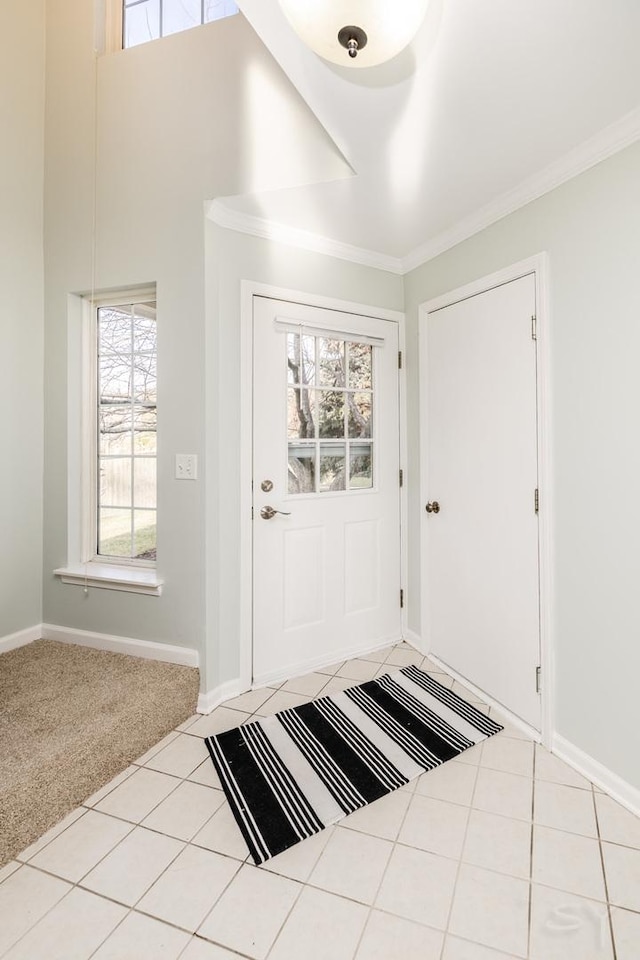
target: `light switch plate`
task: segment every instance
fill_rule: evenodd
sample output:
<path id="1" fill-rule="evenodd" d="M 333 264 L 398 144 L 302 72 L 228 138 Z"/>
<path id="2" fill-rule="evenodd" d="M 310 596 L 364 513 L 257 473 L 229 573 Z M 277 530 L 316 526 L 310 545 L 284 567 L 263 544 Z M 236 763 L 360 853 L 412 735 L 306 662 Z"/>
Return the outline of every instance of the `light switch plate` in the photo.
<path id="1" fill-rule="evenodd" d="M 176 454 L 175 459 L 175 475 L 176 479 L 187 480 L 197 480 L 197 455 L 193 454 Z"/>

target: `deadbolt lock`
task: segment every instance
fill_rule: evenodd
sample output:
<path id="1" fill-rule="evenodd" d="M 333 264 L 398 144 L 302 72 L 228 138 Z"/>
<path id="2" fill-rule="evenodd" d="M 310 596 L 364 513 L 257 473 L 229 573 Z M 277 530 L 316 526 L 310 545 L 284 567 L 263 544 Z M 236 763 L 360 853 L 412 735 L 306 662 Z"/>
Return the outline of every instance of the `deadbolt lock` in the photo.
<path id="1" fill-rule="evenodd" d="M 427 503 L 426 508 L 426 512 L 430 514 L 432 513 L 437 514 L 440 512 L 440 506 L 438 501 L 435 501 Z"/>
<path id="2" fill-rule="evenodd" d="M 264 492 L 271 492 L 274 486 L 272 481 L 267 479 L 262 481 L 261 486 L 261 490 Z"/>

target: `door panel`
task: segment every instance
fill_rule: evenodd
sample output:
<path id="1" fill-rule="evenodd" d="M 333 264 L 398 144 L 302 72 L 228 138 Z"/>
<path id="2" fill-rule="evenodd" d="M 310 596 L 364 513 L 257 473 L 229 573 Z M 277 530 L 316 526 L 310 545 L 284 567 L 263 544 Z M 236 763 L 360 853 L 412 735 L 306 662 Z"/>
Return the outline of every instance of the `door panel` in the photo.
<path id="1" fill-rule="evenodd" d="M 539 663 L 539 609 L 538 522 L 533 501 L 537 482 L 536 345 L 531 335 L 531 318 L 535 311 L 535 278 L 531 274 L 430 314 L 422 344 L 422 374 L 426 376 L 427 500 L 439 502 L 441 512 L 425 514 L 427 551 L 428 615 L 431 649 L 442 660 L 536 728 L 540 728 L 540 698 L 536 691 L 536 667 Z"/>
<path id="2" fill-rule="evenodd" d="M 400 637 L 399 451 L 398 414 L 397 323 L 256 297 L 254 301 L 254 681 L 261 682 L 298 673 Z"/>

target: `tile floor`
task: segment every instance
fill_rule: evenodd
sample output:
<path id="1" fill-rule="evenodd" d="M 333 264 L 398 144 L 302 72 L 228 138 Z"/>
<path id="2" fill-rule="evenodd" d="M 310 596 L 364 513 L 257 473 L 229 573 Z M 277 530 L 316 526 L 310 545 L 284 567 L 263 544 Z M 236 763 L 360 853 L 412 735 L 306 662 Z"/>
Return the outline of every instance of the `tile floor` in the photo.
<path id="1" fill-rule="evenodd" d="M 0 872 L 0 957 L 12 960 L 335 960 L 632 960 L 640 959 L 640 821 L 552 755 L 512 727 L 258 868 L 247 861 L 247 850 L 227 808 L 202 737 L 415 661 L 450 687 L 455 682 L 404 644 L 266 689 L 251 691 L 206 716 L 193 716 Z"/>

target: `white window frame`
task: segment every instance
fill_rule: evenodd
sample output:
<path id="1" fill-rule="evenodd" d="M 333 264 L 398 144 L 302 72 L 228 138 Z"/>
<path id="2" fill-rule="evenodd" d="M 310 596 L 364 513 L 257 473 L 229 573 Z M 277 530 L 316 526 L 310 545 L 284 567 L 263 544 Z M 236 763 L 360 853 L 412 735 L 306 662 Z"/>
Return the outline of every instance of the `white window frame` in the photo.
<path id="1" fill-rule="evenodd" d="M 67 565 L 53 571 L 63 582 L 82 586 L 86 589 L 91 586 L 155 596 L 160 596 L 163 581 L 158 575 L 156 561 L 104 557 L 97 555 L 97 463 L 98 441 L 97 418 L 97 312 L 100 307 L 124 305 L 152 300 L 157 302 L 156 286 L 145 286 L 96 296 L 70 297 L 69 364 L 69 465 L 68 472 L 69 494 L 69 532 Z"/>
<path id="2" fill-rule="evenodd" d="M 124 46 L 124 0 L 97 0 L 98 18 L 96 44 L 96 49 L 102 50 L 106 53 L 113 53 L 128 49 L 135 49 Z M 104 36 L 99 36 L 102 32 L 99 23 L 102 18 L 104 23 Z M 177 32 L 184 32 L 188 29 L 195 29 L 198 25 L 193 26 Z M 204 26 L 211 22 L 218 22 L 214 20 L 200 25 Z M 100 10 L 103 5 L 103 17 Z M 230 14 L 229 17 L 237 14 Z M 165 34 L 169 36 L 174 34 Z"/>

